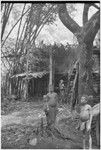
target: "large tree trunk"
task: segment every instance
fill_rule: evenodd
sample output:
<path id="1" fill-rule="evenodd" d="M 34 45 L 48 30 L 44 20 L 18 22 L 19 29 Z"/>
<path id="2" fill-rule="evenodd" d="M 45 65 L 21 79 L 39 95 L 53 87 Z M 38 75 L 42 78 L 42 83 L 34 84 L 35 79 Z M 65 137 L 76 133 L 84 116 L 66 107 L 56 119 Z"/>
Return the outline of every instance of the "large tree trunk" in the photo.
<path id="1" fill-rule="evenodd" d="M 93 42 L 96 35 L 100 27 L 100 11 L 98 10 L 88 21 L 88 11 L 90 6 L 92 5 L 95 6 L 92 3 L 90 4 L 84 4 L 83 19 L 83 27 L 81 27 L 72 19 L 68 13 L 66 6 L 66 4 L 59 4 L 59 17 L 63 24 L 76 36 L 77 40 L 78 40 L 80 53 L 79 58 L 79 87 L 78 91 L 79 95 L 79 100 L 80 100 L 82 95 L 84 94 L 88 94 L 89 95 L 94 93 L 92 86 L 92 67 L 93 63 L 92 56 L 93 51 L 92 53 Z M 98 9 L 100 8 L 96 8 Z"/>
<path id="2" fill-rule="evenodd" d="M 93 63 L 92 56 L 92 44 L 86 45 L 83 41 L 82 45 L 80 42 L 79 45 L 80 50 L 79 63 L 79 87 L 78 85 L 79 90 L 78 88 L 79 94 L 79 101 L 81 98 L 81 96 L 85 94 L 86 96 L 86 94 L 88 95 L 93 94 L 92 81 L 92 67 Z"/>

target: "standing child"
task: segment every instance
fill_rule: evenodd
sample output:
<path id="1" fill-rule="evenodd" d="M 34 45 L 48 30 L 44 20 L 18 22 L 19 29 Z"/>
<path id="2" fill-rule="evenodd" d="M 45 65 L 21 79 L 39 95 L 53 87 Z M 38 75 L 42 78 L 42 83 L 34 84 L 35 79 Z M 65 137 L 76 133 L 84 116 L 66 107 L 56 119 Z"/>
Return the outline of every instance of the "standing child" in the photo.
<path id="1" fill-rule="evenodd" d="M 55 125 L 56 116 L 57 114 L 57 109 L 58 99 L 57 92 L 56 94 L 53 90 L 53 86 L 48 87 L 50 88 L 49 93 L 46 93 L 48 94 L 44 96 L 45 102 L 46 100 L 44 107 L 45 105 L 44 109 L 46 116 L 48 126 Z"/>
<path id="2" fill-rule="evenodd" d="M 64 98 L 65 90 L 64 92 L 65 88 L 64 82 L 61 78 L 59 85 L 60 92 L 60 96 L 61 100 L 60 99 L 61 103 L 64 102 Z"/>
<path id="3" fill-rule="evenodd" d="M 92 140 L 90 132 L 91 128 L 92 116 L 92 107 L 88 104 L 87 104 L 89 97 L 89 96 L 84 95 L 83 97 L 82 95 L 81 102 L 81 109 L 80 116 L 80 120 L 78 128 L 80 128 L 81 131 L 83 131 L 83 147 L 85 150 L 85 135 L 87 131 L 89 134 L 89 147 L 91 150 L 92 144 Z"/>

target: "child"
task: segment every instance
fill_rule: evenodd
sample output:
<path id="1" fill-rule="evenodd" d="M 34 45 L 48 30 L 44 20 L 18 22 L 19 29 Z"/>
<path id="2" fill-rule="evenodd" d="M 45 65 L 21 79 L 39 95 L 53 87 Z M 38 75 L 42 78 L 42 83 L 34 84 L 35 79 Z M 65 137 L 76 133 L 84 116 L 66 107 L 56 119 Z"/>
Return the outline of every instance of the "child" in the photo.
<path id="1" fill-rule="evenodd" d="M 49 109 L 48 103 L 48 99 L 47 95 L 45 95 L 43 96 L 44 102 L 44 110 L 47 117 Z"/>
<path id="2" fill-rule="evenodd" d="M 91 96 L 90 97 L 85 95 L 83 97 L 82 95 L 81 102 L 81 109 L 80 116 L 80 120 L 78 128 L 79 129 L 82 131 L 83 131 L 83 146 L 85 149 L 85 137 L 86 131 L 89 132 L 89 148 L 91 148 L 92 142 L 91 136 L 90 133 L 92 118 L 92 108 L 88 103 L 87 105 L 88 100 Z"/>
<path id="3" fill-rule="evenodd" d="M 60 98 L 61 103 L 65 101 L 64 100 L 65 88 L 64 82 L 61 78 L 59 85 L 60 93 L 61 100 Z"/>
<path id="4" fill-rule="evenodd" d="M 47 123 L 50 127 L 52 124 L 55 125 L 56 116 L 57 114 L 57 109 L 58 99 L 57 92 L 56 94 L 53 90 L 53 86 L 50 86 L 49 89 L 49 93 L 46 95 L 44 97 L 45 104 L 44 105 L 44 110 L 46 115 Z"/>

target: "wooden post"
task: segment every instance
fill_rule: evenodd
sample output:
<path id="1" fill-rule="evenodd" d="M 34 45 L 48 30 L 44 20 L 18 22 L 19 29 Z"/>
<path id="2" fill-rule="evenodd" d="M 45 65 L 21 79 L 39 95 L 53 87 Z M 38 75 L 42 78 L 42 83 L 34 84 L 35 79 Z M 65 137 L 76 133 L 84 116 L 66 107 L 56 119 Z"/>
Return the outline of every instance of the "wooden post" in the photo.
<path id="1" fill-rule="evenodd" d="M 52 85 L 52 49 L 50 49 L 50 76 L 49 81 L 49 85 Z"/>
<path id="2" fill-rule="evenodd" d="M 53 86 L 53 61 L 52 52 L 52 48 L 50 48 L 50 65 L 49 69 L 50 69 L 49 82 L 49 87 L 50 87 Z M 49 92 L 50 92 L 50 88 L 49 88 Z"/>
<path id="3" fill-rule="evenodd" d="M 52 86 L 52 49 L 50 49 L 50 62 L 49 67 L 50 71 L 49 80 L 49 87 L 51 86 Z M 50 87 L 49 89 L 49 93 L 50 91 Z"/>
<path id="4" fill-rule="evenodd" d="M 27 54 L 27 64 L 26 68 L 27 66 L 26 71 L 26 99 L 28 95 L 28 80 L 29 68 L 29 49 L 28 47 Z"/>
<path id="5" fill-rule="evenodd" d="M 26 62 L 27 60 L 26 65 L 26 76 L 25 81 L 24 85 L 25 83 L 24 88 L 24 99 L 26 100 L 28 96 L 28 80 L 29 68 L 28 70 L 29 66 L 29 48 L 27 43 L 27 49 Z"/>
<path id="6" fill-rule="evenodd" d="M 11 84 L 11 80 L 8 82 L 10 82 L 9 85 L 9 95 L 13 94 L 12 93 Z"/>

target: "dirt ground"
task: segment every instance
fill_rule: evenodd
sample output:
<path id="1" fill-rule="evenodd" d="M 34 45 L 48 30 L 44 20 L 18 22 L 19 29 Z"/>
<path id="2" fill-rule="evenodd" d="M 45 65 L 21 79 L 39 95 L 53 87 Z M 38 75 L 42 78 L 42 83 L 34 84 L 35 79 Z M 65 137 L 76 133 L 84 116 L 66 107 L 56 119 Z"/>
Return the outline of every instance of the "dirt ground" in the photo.
<path id="1" fill-rule="evenodd" d="M 62 138 L 54 131 L 54 135 L 48 134 L 45 130 L 43 134 L 41 131 L 41 126 L 40 128 L 41 122 L 41 118 L 43 118 L 44 125 L 46 124 L 46 120 L 45 115 L 42 109 L 42 103 L 26 102 L 15 102 L 11 104 L 9 104 L 10 106 L 11 107 L 7 107 L 5 112 L 3 109 L 1 119 L 1 145 L 2 149 L 57 149 L 82 149 L 82 133 L 76 129 L 76 127 L 78 123 L 78 118 L 77 118 L 75 113 L 73 117 L 68 106 L 62 106 L 59 110 L 57 117 L 56 125 L 59 131 L 66 137 L 68 137 L 68 139 Z M 34 139 L 38 139 L 37 140 L 36 144 L 32 145 L 30 141 L 33 141 Z M 88 136 L 87 134 L 86 142 L 88 148 Z M 94 144 L 93 148 L 97 148 Z M 9 108 L 9 110 L 7 110 L 7 108 Z"/>

